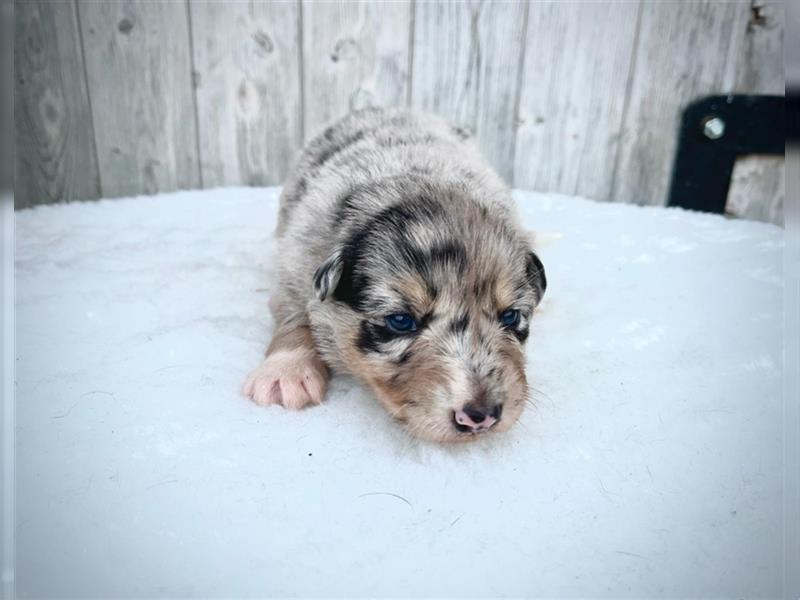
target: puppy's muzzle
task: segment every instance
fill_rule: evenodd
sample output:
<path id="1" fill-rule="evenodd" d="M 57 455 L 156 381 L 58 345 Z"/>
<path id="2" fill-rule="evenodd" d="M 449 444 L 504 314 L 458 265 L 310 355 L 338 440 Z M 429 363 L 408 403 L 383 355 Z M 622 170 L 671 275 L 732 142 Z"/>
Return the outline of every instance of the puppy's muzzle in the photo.
<path id="1" fill-rule="evenodd" d="M 502 414 L 502 405 L 500 404 L 488 409 L 471 403 L 464 406 L 464 408 L 453 413 L 453 424 L 458 431 L 465 433 L 479 433 L 487 430 L 498 422 Z"/>

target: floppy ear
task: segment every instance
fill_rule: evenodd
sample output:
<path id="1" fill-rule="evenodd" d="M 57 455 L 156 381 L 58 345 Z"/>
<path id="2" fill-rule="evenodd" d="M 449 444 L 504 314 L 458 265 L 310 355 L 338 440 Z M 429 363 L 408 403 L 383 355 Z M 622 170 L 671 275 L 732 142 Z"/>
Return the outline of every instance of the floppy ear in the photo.
<path id="1" fill-rule="evenodd" d="M 320 301 L 324 301 L 336 289 L 343 270 L 343 261 L 341 251 L 336 250 L 325 260 L 315 273 L 314 278 L 314 289 Z"/>
<path id="2" fill-rule="evenodd" d="M 547 283 L 544 266 L 538 257 L 533 251 L 529 251 L 526 256 L 526 275 L 529 282 L 537 292 L 537 305 L 541 302 L 547 286 Z"/>

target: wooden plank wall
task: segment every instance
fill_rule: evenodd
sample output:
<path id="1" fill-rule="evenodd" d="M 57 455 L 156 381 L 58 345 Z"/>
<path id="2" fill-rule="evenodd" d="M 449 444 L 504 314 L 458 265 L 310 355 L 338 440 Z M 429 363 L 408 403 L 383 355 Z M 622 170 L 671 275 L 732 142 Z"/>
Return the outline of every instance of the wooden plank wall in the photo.
<path id="1" fill-rule="evenodd" d="M 91 109 L 87 90 L 76 6 L 72 3 L 57 3 L 47 4 L 28 2 L 15 5 L 15 95 L 14 99 L 16 139 L 15 194 L 16 207 L 72 200 L 98 198 L 101 193 Z"/>
<path id="2" fill-rule="evenodd" d="M 349 111 L 371 105 L 405 105 L 408 96 L 410 63 L 409 46 L 409 32 L 412 4 L 408 2 L 303 2 L 302 7 L 302 58 L 304 99 L 303 106 L 306 139 L 319 132 L 327 121 L 343 115 Z"/>
<path id="3" fill-rule="evenodd" d="M 200 187 L 197 136 L 193 94 L 191 86 L 191 56 L 185 4 L 176 2 L 97 2 L 93 0 L 80 0 L 77 5 L 85 59 L 85 68 L 91 103 L 101 187 L 105 195 L 122 196 L 156 193 L 160 191 Z"/>
<path id="4" fill-rule="evenodd" d="M 520 60 L 526 28 L 526 19 L 530 6 L 522 3 L 493 3 L 472 1 L 460 3 L 419 2 L 416 7 L 413 34 L 413 55 L 411 101 L 413 107 L 442 115 L 475 135 L 480 146 L 500 174 L 508 181 L 514 182 L 515 120 L 517 94 L 521 67 Z"/>
<path id="5" fill-rule="evenodd" d="M 735 55 L 728 65 L 728 76 L 733 90 L 739 92 L 755 90 L 759 93 L 785 95 L 784 63 L 775 58 L 783 55 L 785 10 L 782 4 L 760 0 L 752 3 L 750 15 L 737 14 Z M 748 156 L 737 161 L 732 178 L 732 185 L 728 197 L 727 212 L 735 216 L 783 224 L 783 205 L 785 194 L 785 161 L 778 157 Z"/>
<path id="6" fill-rule="evenodd" d="M 783 93 L 784 6 L 779 0 L 719 0 L 491 2 L 487 0 L 332 2 L 305 0 L 230 2 L 183 0 L 32 0 L 17 3 L 15 46 L 17 155 L 16 206 L 217 186 L 280 184 L 297 149 L 328 120 L 365 105 L 409 106 L 438 113 L 472 132 L 499 173 L 514 187 L 581 195 L 599 200 L 643 204 L 665 204 L 681 108 L 697 96 L 724 93 Z M 737 164 L 728 209 L 729 214 L 782 223 L 783 160 L 748 157 Z"/>
<path id="7" fill-rule="evenodd" d="M 616 199 L 613 176 L 621 142 L 620 133 L 623 125 L 638 28 L 643 6 L 637 3 L 591 4 L 575 2 L 548 3 L 530 12 L 524 60 L 524 74 L 521 82 L 515 167 L 515 184 L 523 188 L 557 192 L 607 200 Z"/>
<path id="8" fill-rule="evenodd" d="M 194 66 L 193 77 L 197 106 L 199 153 L 202 182 L 205 187 L 232 185 L 274 185 L 280 183 L 295 150 L 301 145 L 303 137 L 299 107 L 301 103 L 301 61 L 298 25 L 299 5 L 295 3 L 191 2 L 189 6 Z"/>

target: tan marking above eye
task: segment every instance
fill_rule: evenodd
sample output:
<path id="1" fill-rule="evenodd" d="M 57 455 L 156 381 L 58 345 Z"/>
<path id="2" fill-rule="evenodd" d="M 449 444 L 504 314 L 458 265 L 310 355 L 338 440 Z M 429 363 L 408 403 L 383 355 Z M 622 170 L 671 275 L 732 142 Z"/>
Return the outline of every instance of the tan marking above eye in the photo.
<path id="1" fill-rule="evenodd" d="M 399 277 L 393 282 L 391 287 L 392 291 L 402 298 L 408 304 L 415 316 L 419 316 L 428 313 L 432 310 L 434 302 L 434 298 L 428 293 L 428 289 L 420 277 L 408 274 Z"/>
<path id="2" fill-rule="evenodd" d="M 508 307 L 509 307 L 517 300 L 515 292 L 516 292 L 516 287 L 508 277 L 504 277 L 502 273 L 495 281 L 495 285 L 492 291 L 495 304 L 498 308 L 498 310 L 503 310 Z"/>

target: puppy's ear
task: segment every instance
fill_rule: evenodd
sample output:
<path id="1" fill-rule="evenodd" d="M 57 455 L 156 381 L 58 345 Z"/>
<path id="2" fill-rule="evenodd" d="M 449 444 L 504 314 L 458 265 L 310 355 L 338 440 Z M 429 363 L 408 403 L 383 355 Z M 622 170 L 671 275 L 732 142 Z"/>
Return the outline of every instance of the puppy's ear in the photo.
<path id="1" fill-rule="evenodd" d="M 341 252 L 337 249 L 328 257 L 316 271 L 314 277 L 314 290 L 320 300 L 323 301 L 336 289 L 343 270 L 343 261 Z"/>
<path id="2" fill-rule="evenodd" d="M 526 277 L 537 293 L 537 305 L 541 302 L 547 286 L 547 283 L 544 266 L 538 257 L 533 251 L 529 251 L 526 256 Z"/>

